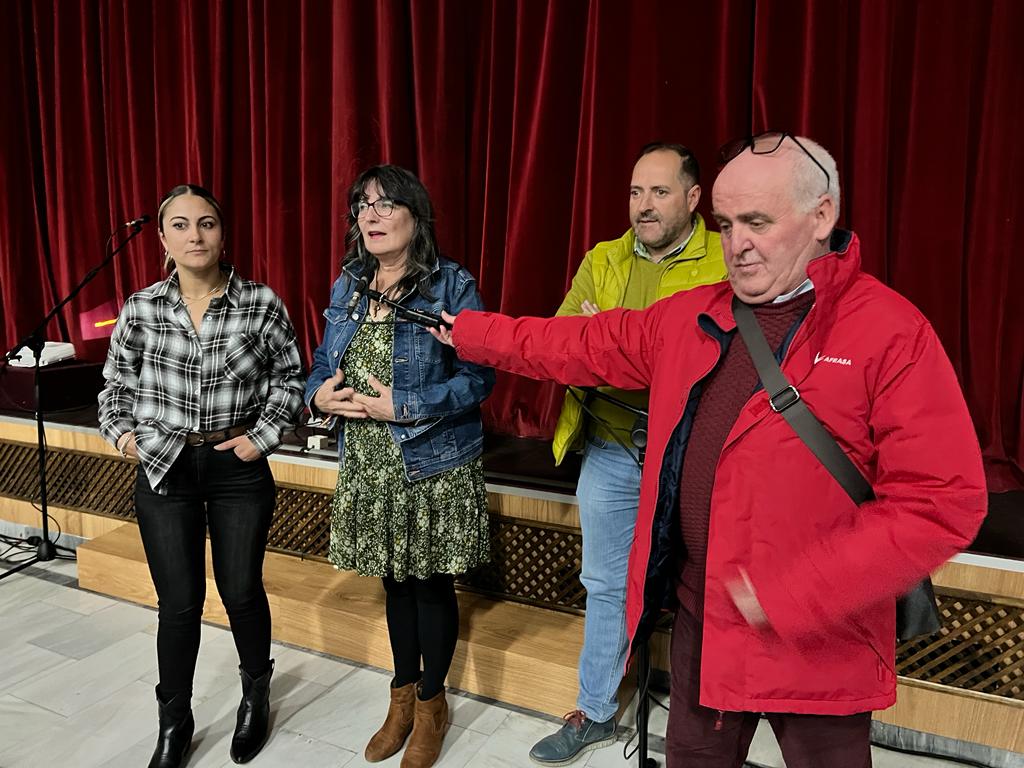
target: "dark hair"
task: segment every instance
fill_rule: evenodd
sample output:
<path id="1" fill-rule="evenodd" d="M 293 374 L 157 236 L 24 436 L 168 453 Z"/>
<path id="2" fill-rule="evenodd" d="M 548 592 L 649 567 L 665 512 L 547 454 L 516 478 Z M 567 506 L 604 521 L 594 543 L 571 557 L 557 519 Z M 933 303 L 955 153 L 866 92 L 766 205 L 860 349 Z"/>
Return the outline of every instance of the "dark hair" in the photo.
<path id="1" fill-rule="evenodd" d="M 377 182 L 381 195 L 408 209 L 414 218 L 414 232 L 409 246 L 406 273 L 394 287 L 398 296 L 416 288 L 424 298 L 434 300 L 426 288 L 426 283 L 438 261 L 439 253 L 434 226 L 433 209 L 427 190 L 415 174 L 401 167 L 393 165 L 379 165 L 370 168 L 360 174 L 350 188 L 348 194 L 349 209 L 365 197 L 365 188 L 373 181 Z M 367 251 L 356 219 L 349 211 L 350 226 L 346 239 L 346 252 L 342 267 L 356 267 L 361 275 L 372 275 L 379 266 L 378 258 Z"/>
<path id="2" fill-rule="evenodd" d="M 700 183 L 700 170 L 698 162 L 691 150 L 682 144 L 658 141 L 649 143 L 642 148 L 637 156 L 637 160 L 646 155 L 658 151 L 668 151 L 673 152 L 681 158 L 680 172 L 680 179 L 685 184 L 696 185 Z"/>
<path id="3" fill-rule="evenodd" d="M 158 221 L 158 229 L 163 233 L 163 222 L 165 211 L 170 202 L 179 196 L 192 195 L 202 198 L 214 208 L 223 228 L 224 218 L 220 204 L 211 192 L 200 186 L 192 184 L 182 184 L 174 187 L 163 196 L 158 207 L 157 217 Z"/>

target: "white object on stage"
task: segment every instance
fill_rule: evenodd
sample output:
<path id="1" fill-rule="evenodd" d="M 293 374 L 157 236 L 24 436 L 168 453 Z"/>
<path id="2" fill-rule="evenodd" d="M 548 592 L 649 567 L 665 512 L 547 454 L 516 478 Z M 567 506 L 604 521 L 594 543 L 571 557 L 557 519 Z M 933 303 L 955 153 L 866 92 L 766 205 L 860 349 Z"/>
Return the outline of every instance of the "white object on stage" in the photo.
<path id="1" fill-rule="evenodd" d="M 46 341 L 41 355 L 40 362 L 41 367 L 62 361 L 75 358 L 75 349 L 73 343 Z M 10 359 L 10 365 L 20 367 L 31 367 L 35 365 L 35 356 L 32 350 L 24 346 L 18 350 L 15 356 Z"/>

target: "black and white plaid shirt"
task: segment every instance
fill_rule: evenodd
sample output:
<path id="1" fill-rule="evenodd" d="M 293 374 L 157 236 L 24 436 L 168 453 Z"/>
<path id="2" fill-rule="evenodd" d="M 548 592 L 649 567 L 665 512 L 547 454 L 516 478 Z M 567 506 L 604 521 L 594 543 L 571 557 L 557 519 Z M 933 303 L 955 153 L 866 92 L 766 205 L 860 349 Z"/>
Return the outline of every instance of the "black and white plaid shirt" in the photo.
<path id="1" fill-rule="evenodd" d="M 267 286 L 239 278 L 228 265 L 222 265 L 229 280 L 223 296 L 212 299 L 197 334 L 181 297 L 177 273 L 130 296 L 117 319 L 104 369 L 106 384 L 99 396 L 100 432 L 112 444 L 126 432 L 134 431 L 139 458 L 152 487 L 160 492 L 160 483 L 182 449 L 188 432 L 219 430 L 254 421 L 246 435 L 264 456 L 280 445 L 282 428 L 294 421 L 302 405 L 304 374 L 292 325 L 281 299 Z"/>

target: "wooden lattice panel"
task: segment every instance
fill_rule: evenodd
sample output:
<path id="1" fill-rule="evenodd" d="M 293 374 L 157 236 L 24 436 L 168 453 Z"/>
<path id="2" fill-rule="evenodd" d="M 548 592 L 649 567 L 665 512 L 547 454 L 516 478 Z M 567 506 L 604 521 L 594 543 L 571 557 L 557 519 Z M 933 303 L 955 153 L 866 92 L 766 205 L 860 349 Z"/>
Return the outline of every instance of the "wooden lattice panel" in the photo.
<path id="1" fill-rule="evenodd" d="M 548 607 L 581 609 L 585 607 L 585 591 L 579 581 L 582 547 L 580 532 L 558 526 L 541 525 L 534 522 L 491 516 L 492 559 L 489 564 L 459 578 L 459 583 L 485 591 Z"/>
<path id="2" fill-rule="evenodd" d="M 71 450 L 49 448 L 46 453 L 47 499 L 50 505 L 122 518 L 134 518 L 133 490 L 135 477 L 135 466 L 120 459 Z M 0 441 L 0 495 L 38 503 L 39 496 L 38 458 L 36 446 L 4 441 Z"/>
<path id="3" fill-rule="evenodd" d="M 937 595 L 943 626 L 939 633 L 902 644 L 897 650 L 897 674 L 915 679 L 1024 701 L 1024 608 L 991 602 L 967 595 L 943 593 Z"/>
<path id="4" fill-rule="evenodd" d="M 278 484 L 277 493 L 277 502 L 268 538 L 268 547 L 312 557 L 327 558 L 330 529 L 331 495 Z"/>

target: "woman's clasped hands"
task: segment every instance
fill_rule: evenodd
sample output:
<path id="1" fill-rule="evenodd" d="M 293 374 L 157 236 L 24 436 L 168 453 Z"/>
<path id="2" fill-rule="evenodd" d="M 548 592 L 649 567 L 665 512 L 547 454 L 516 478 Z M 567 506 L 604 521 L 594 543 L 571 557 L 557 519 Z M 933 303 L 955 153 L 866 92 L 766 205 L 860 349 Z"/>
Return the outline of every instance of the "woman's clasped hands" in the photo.
<path id="1" fill-rule="evenodd" d="M 367 380 L 369 385 L 378 394 L 374 395 L 366 395 L 356 392 L 354 388 L 343 386 L 344 374 L 341 369 L 336 369 L 335 374 L 321 385 L 313 399 L 314 406 L 323 413 L 348 418 L 369 418 L 379 421 L 395 421 L 395 415 L 392 391 L 391 387 L 383 384 L 375 377 L 370 375 Z"/>

